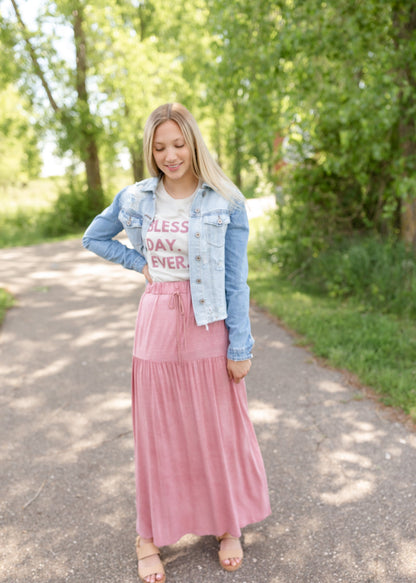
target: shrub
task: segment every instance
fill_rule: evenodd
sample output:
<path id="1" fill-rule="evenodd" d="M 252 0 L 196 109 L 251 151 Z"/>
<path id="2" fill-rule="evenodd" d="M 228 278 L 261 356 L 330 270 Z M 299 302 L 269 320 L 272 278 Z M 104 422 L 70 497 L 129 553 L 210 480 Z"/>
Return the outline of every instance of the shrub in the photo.
<path id="1" fill-rule="evenodd" d="M 381 237 L 375 235 L 350 239 L 345 239 L 313 258 L 297 276 L 298 281 L 304 289 L 338 298 L 353 298 L 367 307 L 383 312 L 388 312 L 412 317 L 416 316 L 416 256 L 412 253 L 399 241 L 385 241 Z"/>
<path id="2" fill-rule="evenodd" d="M 355 301 L 360 308 L 409 317 L 416 317 L 416 256 L 402 242 L 384 238 L 377 234 L 345 237 L 338 236 L 330 245 L 327 241 L 321 246 L 311 246 L 307 252 L 308 236 L 306 232 L 302 236 L 293 237 L 293 243 L 289 243 L 287 235 L 283 238 L 278 224 L 279 220 L 275 215 L 269 222 L 256 225 L 254 253 L 257 261 L 263 261 L 274 267 L 277 273 L 291 281 L 300 291 L 337 299 Z M 295 255 L 298 250 L 296 246 L 302 245 L 302 262 Z"/>
<path id="3" fill-rule="evenodd" d="M 97 212 L 91 210 L 86 192 L 86 186 L 78 179 L 72 177 L 66 189 L 62 190 L 52 208 L 44 214 L 42 221 L 42 229 L 45 237 L 53 237 L 76 232 L 86 227 Z"/>

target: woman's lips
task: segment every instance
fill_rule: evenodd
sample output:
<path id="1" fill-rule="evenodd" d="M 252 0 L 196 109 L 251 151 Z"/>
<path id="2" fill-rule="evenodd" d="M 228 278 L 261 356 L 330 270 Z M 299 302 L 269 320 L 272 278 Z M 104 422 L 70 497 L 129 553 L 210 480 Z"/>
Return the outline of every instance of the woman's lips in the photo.
<path id="1" fill-rule="evenodd" d="M 181 165 L 181 163 L 180 163 L 176 165 L 166 165 L 169 171 L 174 172 L 179 169 L 179 168 Z"/>

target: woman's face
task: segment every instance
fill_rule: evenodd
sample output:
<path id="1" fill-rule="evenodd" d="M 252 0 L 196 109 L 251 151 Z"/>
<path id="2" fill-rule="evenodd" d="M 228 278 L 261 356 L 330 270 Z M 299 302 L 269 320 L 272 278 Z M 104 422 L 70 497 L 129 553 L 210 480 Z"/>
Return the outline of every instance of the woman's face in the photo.
<path id="1" fill-rule="evenodd" d="M 193 177 L 192 162 L 192 154 L 177 123 L 171 120 L 168 120 L 157 127 L 154 134 L 153 145 L 153 153 L 154 159 L 158 167 L 169 180 L 179 181 L 184 179 L 186 180 Z"/>

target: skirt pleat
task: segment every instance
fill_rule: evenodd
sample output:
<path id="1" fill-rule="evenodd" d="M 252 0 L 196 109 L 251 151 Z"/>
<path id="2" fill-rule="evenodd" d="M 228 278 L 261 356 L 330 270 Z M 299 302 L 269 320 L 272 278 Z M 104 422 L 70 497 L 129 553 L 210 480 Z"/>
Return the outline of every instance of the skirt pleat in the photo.
<path id="1" fill-rule="evenodd" d="M 249 418 L 246 391 L 244 381 L 237 384 L 229 380 L 226 367 L 227 331 L 223 321 L 210 324 L 208 328 L 195 326 L 188 281 L 150 284 L 141 299 L 136 326 L 132 373 L 133 423 L 135 446 L 137 533 L 146 538 L 153 538 L 157 546 L 172 544 L 188 533 L 219 536 L 226 532 L 240 537 L 242 526 L 263 520 L 270 512 L 267 482 L 262 458 L 252 423 Z"/>

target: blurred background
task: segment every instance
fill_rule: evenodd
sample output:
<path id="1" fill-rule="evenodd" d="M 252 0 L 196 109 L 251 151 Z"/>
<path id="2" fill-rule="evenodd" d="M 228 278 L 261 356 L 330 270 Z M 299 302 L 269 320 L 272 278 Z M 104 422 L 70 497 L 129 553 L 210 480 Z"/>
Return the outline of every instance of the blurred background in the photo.
<path id="1" fill-rule="evenodd" d="M 1 0 L 0 111 L 0 186 L 12 205 L 23 202 L 19 213 L 29 212 L 32 217 L 58 194 L 56 222 L 48 228 L 56 231 L 82 224 L 104 206 L 123 185 L 145 177 L 141 146 L 142 129 L 149 112 L 165 101 L 181 101 L 194 113 L 212 150 L 223 167 L 248 197 L 276 193 L 287 209 L 292 229 L 302 223 L 302 234 L 316 240 L 338 233 L 374 231 L 416 243 L 415 176 L 416 52 L 416 8 L 410 2 L 387 0 L 338 0 L 332 3 L 313 0 L 92 0 Z M 67 223 L 59 225 L 59 213 L 68 204 Z M 63 177 L 36 183 L 36 193 L 30 191 L 33 179 Z"/>

